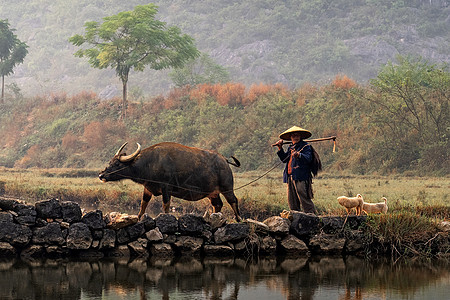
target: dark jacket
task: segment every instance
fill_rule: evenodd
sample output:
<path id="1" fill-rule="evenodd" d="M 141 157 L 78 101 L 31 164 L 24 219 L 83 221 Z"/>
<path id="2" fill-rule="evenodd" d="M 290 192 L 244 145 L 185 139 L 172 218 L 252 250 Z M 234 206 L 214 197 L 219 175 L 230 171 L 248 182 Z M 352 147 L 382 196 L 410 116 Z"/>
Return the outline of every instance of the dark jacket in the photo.
<path id="1" fill-rule="evenodd" d="M 295 149 L 296 152 L 302 149 L 299 157 L 293 157 L 292 162 L 292 172 L 293 180 L 305 181 L 311 179 L 311 172 L 310 165 L 312 161 L 313 157 L 312 149 L 310 145 L 303 141 L 297 143 L 289 146 L 286 152 L 282 149 L 277 152 L 277 154 L 282 161 L 286 163 L 283 175 L 283 181 L 285 184 L 288 180 L 288 163 L 290 159 L 291 149 Z"/>

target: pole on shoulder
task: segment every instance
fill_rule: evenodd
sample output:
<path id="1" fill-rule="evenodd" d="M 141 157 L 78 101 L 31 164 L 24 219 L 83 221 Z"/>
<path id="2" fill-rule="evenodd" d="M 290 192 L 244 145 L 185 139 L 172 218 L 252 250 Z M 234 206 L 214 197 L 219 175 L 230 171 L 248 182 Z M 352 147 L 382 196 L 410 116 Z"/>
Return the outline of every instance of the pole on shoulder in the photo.
<path id="1" fill-rule="evenodd" d="M 303 141 L 308 142 L 317 142 L 329 140 L 333 140 L 333 152 L 335 152 L 336 148 L 336 136 L 331 136 L 329 137 L 313 139 L 305 140 Z M 293 143 L 289 141 L 285 141 L 287 142 L 283 142 L 282 145 L 291 144 Z M 277 145 L 275 144 L 270 145 L 273 147 Z"/>

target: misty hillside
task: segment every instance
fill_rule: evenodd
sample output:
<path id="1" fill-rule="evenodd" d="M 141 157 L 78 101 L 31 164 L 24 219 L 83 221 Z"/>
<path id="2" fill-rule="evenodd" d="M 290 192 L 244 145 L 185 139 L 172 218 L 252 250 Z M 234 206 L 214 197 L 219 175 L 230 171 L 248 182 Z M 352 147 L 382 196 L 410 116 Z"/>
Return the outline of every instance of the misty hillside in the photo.
<path id="1" fill-rule="evenodd" d="M 383 0 L 295 0 L 275 1 L 271 0 L 231 1 L 208 0 L 204 1 L 180 0 L 152 1 L 159 6 L 159 19 L 193 37 L 199 50 L 208 54 L 219 64 L 225 66 L 230 73 L 232 81 L 248 85 L 262 82 L 267 84 L 282 83 L 291 88 L 297 88 L 306 82 L 317 83 L 329 83 L 336 74 L 345 74 L 361 84 L 376 76 L 380 66 L 398 55 L 419 55 L 433 62 L 450 62 L 450 1 L 436 0 L 387 1 Z M 67 41 L 71 35 L 84 33 L 84 23 L 88 21 L 101 21 L 104 17 L 133 9 L 137 5 L 150 3 L 142 0 L 88 0 L 69 1 L 65 0 L 21 0 L 9 1 L 1 0 L 0 5 L 0 19 L 7 19 L 20 40 L 28 43 L 29 53 L 24 62 L 15 69 L 15 74 L 6 78 L 6 85 L 16 83 L 25 96 L 65 91 L 69 93 L 77 93 L 84 90 L 93 91 L 104 98 L 120 94 L 121 85 L 113 70 L 99 70 L 91 68 L 87 61 L 73 56 L 77 49 Z M 129 83 L 130 91 L 141 91 L 150 96 L 168 92 L 172 85 L 166 71 L 147 70 L 140 73 L 132 72 Z"/>

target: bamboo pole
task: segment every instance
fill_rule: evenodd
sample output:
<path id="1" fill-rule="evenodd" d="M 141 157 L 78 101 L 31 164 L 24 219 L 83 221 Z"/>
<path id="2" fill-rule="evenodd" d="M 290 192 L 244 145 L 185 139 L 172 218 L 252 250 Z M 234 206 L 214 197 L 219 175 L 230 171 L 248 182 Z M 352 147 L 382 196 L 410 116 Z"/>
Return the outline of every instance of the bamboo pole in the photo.
<path id="1" fill-rule="evenodd" d="M 333 140 L 333 152 L 335 152 L 336 148 L 336 136 L 332 136 L 328 137 L 314 139 L 306 140 L 303 141 L 310 143 L 313 142 L 317 142 L 329 140 Z M 290 141 L 286 141 L 282 143 L 282 145 L 291 144 L 293 143 Z M 272 144 L 271 147 L 277 146 L 276 144 Z"/>

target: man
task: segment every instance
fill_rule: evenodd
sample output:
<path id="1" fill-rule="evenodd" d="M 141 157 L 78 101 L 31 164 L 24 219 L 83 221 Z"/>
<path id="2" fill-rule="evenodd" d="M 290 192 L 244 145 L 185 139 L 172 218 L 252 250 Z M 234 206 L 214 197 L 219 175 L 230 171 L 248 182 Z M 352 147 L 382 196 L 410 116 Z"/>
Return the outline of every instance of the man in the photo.
<path id="1" fill-rule="evenodd" d="M 305 213 L 311 213 L 316 214 L 316 209 L 314 204 L 312 201 L 313 196 L 311 183 L 312 185 L 311 165 L 313 158 L 313 151 L 311 146 L 303 140 L 310 137 L 312 134 L 307 130 L 297 126 L 293 126 L 284 132 L 280 134 L 280 140 L 275 144 L 279 149 L 277 154 L 282 161 L 286 163 L 283 175 L 283 182 L 287 183 L 288 191 L 288 202 L 291 210 L 300 211 L 300 204 Z M 289 140 L 293 143 L 288 147 L 286 153 L 283 149 L 283 140 Z"/>

